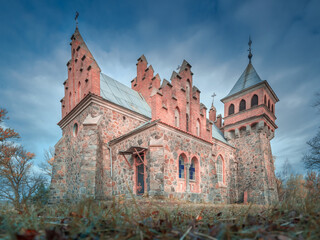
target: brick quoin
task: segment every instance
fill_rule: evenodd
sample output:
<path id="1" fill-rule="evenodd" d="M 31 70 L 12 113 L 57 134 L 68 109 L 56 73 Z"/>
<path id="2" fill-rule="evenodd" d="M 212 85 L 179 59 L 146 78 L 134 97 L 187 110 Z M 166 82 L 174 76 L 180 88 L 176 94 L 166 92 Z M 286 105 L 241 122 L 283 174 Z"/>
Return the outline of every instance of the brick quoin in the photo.
<path id="1" fill-rule="evenodd" d="M 62 119 L 58 124 L 62 130 L 62 136 L 55 146 L 55 153 L 50 190 L 50 201 L 54 203 L 68 201 L 80 201 L 84 196 L 102 200 L 121 195 L 129 197 L 131 193 L 157 198 L 171 198 L 199 202 L 227 203 L 244 202 L 267 204 L 277 201 L 278 195 L 275 182 L 274 165 L 270 143 L 276 128 L 275 105 L 279 100 L 267 81 L 262 81 L 252 66 L 251 59 L 246 69 L 228 95 L 221 100 L 224 104 L 224 117 L 217 112 L 213 104 L 209 110 L 201 101 L 201 91 L 195 86 L 191 64 L 184 60 L 177 72 L 173 71 L 169 80 L 160 78 L 143 54 L 137 60 L 137 73 L 128 87 L 101 73 L 100 68 L 83 39 L 77 27 L 71 38 L 71 58 L 67 64 L 68 77 L 63 84 L 65 92 L 61 102 Z M 221 169 L 223 182 L 219 182 L 217 174 Z M 247 108 L 239 110 L 244 100 Z M 230 105 L 234 105 L 234 111 L 229 114 Z M 138 160 L 143 154 L 143 161 Z"/>

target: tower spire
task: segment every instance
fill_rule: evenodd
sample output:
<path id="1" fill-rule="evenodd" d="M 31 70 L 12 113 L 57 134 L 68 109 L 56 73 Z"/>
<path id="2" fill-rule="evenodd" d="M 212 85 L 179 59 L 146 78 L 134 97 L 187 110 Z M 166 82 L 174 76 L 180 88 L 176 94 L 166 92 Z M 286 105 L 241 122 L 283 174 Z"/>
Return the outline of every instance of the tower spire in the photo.
<path id="1" fill-rule="evenodd" d="M 249 60 L 249 63 L 251 63 L 252 56 L 253 56 L 251 52 L 251 46 L 252 42 L 250 34 L 249 36 L 249 40 L 248 44 L 249 48 L 248 50 L 249 52 L 248 56 Z"/>
<path id="2" fill-rule="evenodd" d="M 77 10 L 76 12 L 75 18 L 76 24 L 76 28 L 78 28 L 78 20 L 79 14 Z"/>
<path id="3" fill-rule="evenodd" d="M 212 108 L 214 105 L 214 98 L 216 95 L 216 93 L 213 93 L 211 97 L 212 97 Z"/>

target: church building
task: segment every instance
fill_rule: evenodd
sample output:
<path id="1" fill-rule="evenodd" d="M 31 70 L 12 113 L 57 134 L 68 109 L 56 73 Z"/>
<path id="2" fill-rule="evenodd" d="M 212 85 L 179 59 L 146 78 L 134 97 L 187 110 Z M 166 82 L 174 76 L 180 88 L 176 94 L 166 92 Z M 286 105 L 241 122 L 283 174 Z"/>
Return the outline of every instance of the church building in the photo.
<path id="1" fill-rule="evenodd" d="M 249 47 L 249 63 L 227 96 L 220 100 L 224 103 L 224 116 L 218 115 L 213 105 L 208 109 L 200 100 L 200 92 L 193 77 L 192 66 L 184 59 L 178 72 L 173 71 L 170 80 L 162 79 L 156 74 L 144 55 L 137 59 L 137 73 L 129 87 L 104 74 L 77 29 L 71 37 L 71 58 L 67 63 L 68 78 L 63 82 L 64 96 L 61 100 L 62 118 L 58 124 L 62 130 L 62 136 L 55 146 L 55 152 L 50 190 L 50 199 L 52 203 L 64 201 L 77 201 L 84 197 L 90 197 L 103 200 L 122 195 L 129 198 L 133 195 L 156 198 L 180 199 L 195 202 L 225 203 L 250 202 L 261 204 L 270 204 L 278 199 L 273 160 L 270 143 L 276 128 L 275 104 L 280 101 L 266 80 L 261 80 L 251 62 L 252 55 Z"/>

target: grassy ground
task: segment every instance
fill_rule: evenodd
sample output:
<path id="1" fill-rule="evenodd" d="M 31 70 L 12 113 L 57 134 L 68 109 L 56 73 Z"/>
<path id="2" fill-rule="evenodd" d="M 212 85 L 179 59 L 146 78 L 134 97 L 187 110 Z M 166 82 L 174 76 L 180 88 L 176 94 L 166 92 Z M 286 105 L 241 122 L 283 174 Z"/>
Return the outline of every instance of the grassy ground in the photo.
<path id="1" fill-rule="evenodd" d="M 34 205 L 26 207 L 20 213 L 7 206 L 2 206 L 0 212 L 0 239 L 320 239 L 320 215 L 317 205 L 309 206 L 301 205 L 294 207 L 289 204 L 279 204 L 274 206 L 240 205 L 193 204 L 184 202 L 157 200 L 126 200 L 117 197 L 111 202 L 98 202 L 88 199 L 76 204 L 48 206 L 38 206 Z"/>

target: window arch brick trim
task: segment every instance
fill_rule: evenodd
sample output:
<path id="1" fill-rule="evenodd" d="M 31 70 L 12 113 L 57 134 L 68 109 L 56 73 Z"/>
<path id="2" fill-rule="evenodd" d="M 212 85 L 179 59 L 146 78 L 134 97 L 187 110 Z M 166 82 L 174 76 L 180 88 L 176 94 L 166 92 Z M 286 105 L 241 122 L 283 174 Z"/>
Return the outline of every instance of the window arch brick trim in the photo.
<path id="1" fill-rule="evenodd" d="M 190 161 L 189 176 L 189 178 L 190 192 L 199 193 L 200 191 L 200 183 L 201 179 L 200 174 L 200 157 L 195 155 L 193 155 Z"/>

